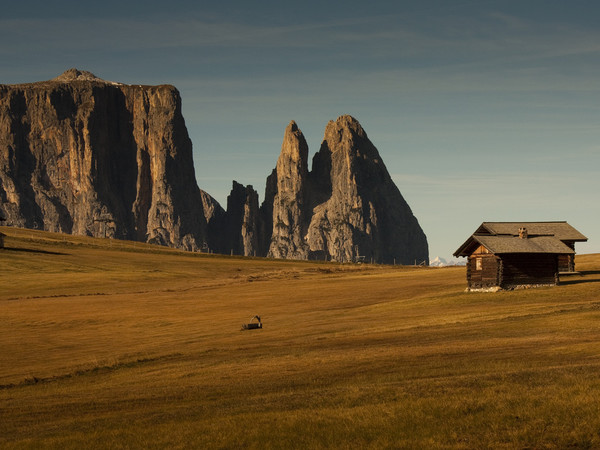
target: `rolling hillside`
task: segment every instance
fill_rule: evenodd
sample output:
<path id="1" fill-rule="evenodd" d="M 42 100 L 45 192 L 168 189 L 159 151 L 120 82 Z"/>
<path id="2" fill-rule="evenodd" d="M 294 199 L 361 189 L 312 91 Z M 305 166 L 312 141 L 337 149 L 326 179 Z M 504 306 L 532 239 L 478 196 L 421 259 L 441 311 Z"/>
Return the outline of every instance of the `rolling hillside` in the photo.
<path id="1" fill-rule="evenodd" d="M 163 447 L 260 448 L 483 448 L 600 447 L 600 255 L 579 255 L 576 264 L 582 275 L 565 279 L 559 287 L 491 294 L 465 293 L 465 267 L 435 268 L 332 264 L 195 254 L 139 243 L 77 237 L 3 227 L 7 246 L 0 253 L 0 448 L 159 448 Z M 241 325 L 257 313 L 263 318 L 263 330 L 240 331 Z"/>

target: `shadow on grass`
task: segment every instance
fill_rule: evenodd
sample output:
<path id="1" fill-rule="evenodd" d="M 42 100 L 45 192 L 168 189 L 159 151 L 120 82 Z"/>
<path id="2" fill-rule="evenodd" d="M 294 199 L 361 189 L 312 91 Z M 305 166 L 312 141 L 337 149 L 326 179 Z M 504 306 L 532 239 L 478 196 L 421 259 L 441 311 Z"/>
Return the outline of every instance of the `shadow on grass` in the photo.
<path id="1" fill-rule="evenodd" d="M 29 249 L 25 248 L 21 248 L 3 247 L 3 251 L 18 252 L 37 253 L 53 255 L 61 255 L 63 256 L 68 254 L 66 253 L 56 252 L 44 250 Z"/>
<path id="2" fill-rule="evenodd" d="M 600 278 L 594 278 L 590 279 L 585 277 L 596 275 L 600 275 L 600 270 L 593 270 L 591 271 L 582 271 L 578 274 L 568 275 L 566 279 L 561 278 L 560 283 L 562 285 L 566 285 L 588 283 L 596 283 L 600 282 Z"/>

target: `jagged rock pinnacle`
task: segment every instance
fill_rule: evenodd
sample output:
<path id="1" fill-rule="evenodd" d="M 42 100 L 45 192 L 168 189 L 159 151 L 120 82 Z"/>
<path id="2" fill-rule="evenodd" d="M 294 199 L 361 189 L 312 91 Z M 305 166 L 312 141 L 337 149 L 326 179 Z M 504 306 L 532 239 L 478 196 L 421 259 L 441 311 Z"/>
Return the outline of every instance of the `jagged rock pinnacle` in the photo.
<path id="1" fill-rule="evenodd" d="M 276 181 L 276 193 L 273 199 L 272 208 L 267 208 L 273 211 L 272 219 L 273 221 L 271 241 L 268 256 L 277 258 L 308 259 L 308 248 L 304 240 L 307 222 L 306 204 L 307 198 L 306 186 L 308 174 L 308 146 L 302 133 L 295 122 L 291 121 L 285 131 L 280 155 L 277 162 L 275 173 Z"/>
<path id="2" fill-rule="evenodd" d="M 416 260 L 420 261 L 427 260 L 428 250 L 426 237 L 409 207 L 391 178 L 377 150 L 358 121 L 350 115 L 342 115 L 337 120 L 328 122 L 320 151 L 314 156 L 312 170 L 308 172 L 306 159 L 307 149 L 304 139 L 295 122 L 291 122 L 286 129 L 281 153 L 275 170 L 276 186 L 273 202 L 273 229 L 269 256 L 283 258 L 329 259 L 342 262 L 356 261 L 362 258 L 376 262 L 412 264 Z"/>

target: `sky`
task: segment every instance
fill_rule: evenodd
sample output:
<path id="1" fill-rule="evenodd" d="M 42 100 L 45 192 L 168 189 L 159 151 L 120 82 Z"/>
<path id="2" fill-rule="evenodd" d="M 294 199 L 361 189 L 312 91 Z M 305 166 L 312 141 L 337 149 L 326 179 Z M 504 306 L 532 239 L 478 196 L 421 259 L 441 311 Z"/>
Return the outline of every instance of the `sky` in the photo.
<path id="1" fill-rule="evenodd" d="M 0 17 L 0 85 L 51 79 L 70 68 L 90 71 L 100 78 L 131 84 L 172 84 L 182 93 L 183 112 L 194 151 L 194 163 L 198 185 L 225 206 L 233 180 L 254 186 L 263 200 L 265 181 L 277 162 L 286 125 L 294 119 L 308 142 L 310 159 L 319 149 L 327 122 L 348 113 L 360 121 L 428 238 L 431 259 L 438 256 L 448 259 L 483 221 L 533 221 L 566 220 L 590 239 L 577 245 L 578 253 L 600 253 L 600 125 L 600 2 L 593 0 L 540 0 L 302 1 L 104 1 L 100 2 L 23 0 L 4 5 Z"/>

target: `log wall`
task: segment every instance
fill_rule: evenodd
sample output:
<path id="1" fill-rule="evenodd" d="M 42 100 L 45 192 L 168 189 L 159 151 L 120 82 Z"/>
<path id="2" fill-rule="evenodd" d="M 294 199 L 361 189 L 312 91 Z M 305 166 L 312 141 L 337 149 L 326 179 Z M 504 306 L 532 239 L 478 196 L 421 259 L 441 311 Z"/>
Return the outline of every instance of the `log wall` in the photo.
<path id="1" fill-rule="evenodd" d="M 557 255 L 549 254 L 508 254 L 502 256 L 502 272 L 501 287 L 506 288 L 512 288 L 521 286 L 540 285 L 554 285 L 558 284 L 558 259 Z"/>
<path id="2" fill-rule="evenodd" d="M 558 269 L 559 273 L 562 272 L 575 272 L 574 254 L 566 254 L 564 255 L 558 255 Z M 564 241 L 565 244 L 574 251 L 575 249 L 575 243 L 570 241 Z"/>
<path id="3" fill-rule="evenodd" d="M 500 258 L 492 254 L 476 254 L 469 257 L 467 268 L 467 275 L 468 287 L 471 289 L 485 289 L 499 286 L 501 277 L 502 269 Z"/>

